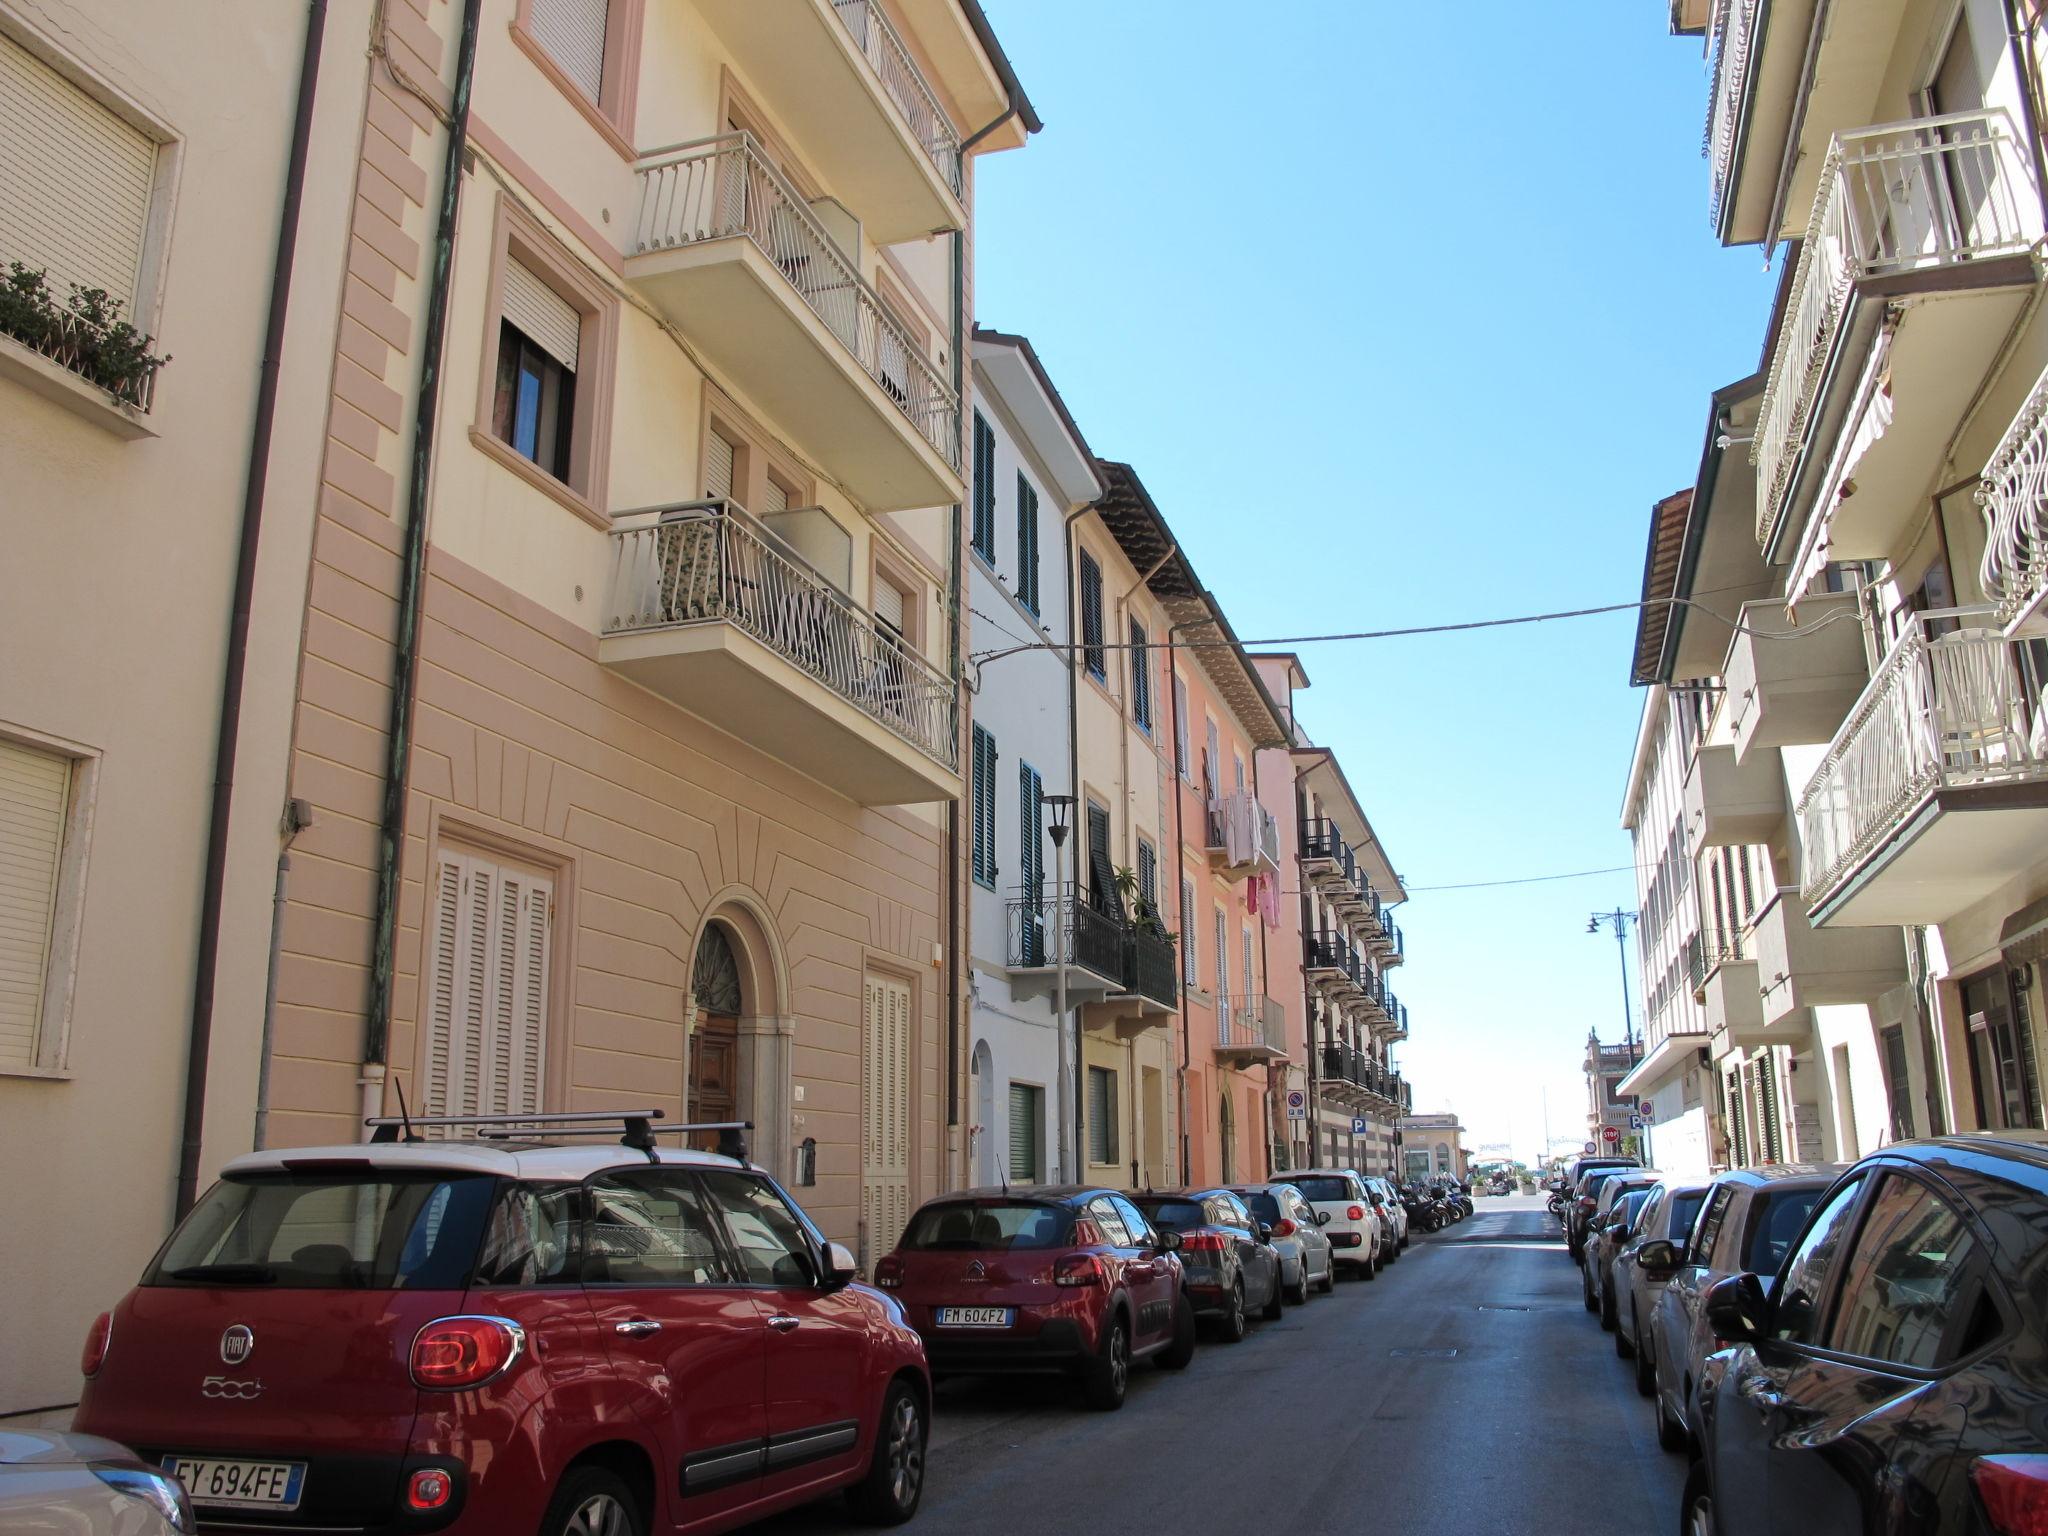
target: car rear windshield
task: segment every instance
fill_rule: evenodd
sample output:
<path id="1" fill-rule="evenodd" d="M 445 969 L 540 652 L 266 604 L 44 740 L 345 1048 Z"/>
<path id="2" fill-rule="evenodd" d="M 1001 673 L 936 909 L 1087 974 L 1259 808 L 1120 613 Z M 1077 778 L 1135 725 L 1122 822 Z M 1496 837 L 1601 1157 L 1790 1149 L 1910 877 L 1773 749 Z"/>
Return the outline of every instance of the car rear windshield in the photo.
<path id="1" fill-rule="evenodd" d="M 1353 1199 L 1353 1193 L 1348 1180 L 1339 1176 L 1304 1176 L 1290 1180 L 1306 1198 L 1312 1201 L 1337 1202 Z"/>
<path id="2" fill-rule="evenodd" d="M 1272 1194 L 1264 1192 L 1253 1192 L 1243 1197 L 1256 1219 L 1269 1225 L 1277 1226 L 1284 1218 L 1278 1201 Z"/>
<path id="3" fill-rule="evenodd" d="M 1743 1266 L 1749 1272 L 1774 1276 L 1822 1191 L 1820 1186 L 1800 1188 L 1766 1190 L 1758 1194 L 1752 1215 Z"/>
<path id="4" fill-rule="evenodd" d="M 460 1289 L 467 1286 L 496 1179 L 488 1175 L 369 1169 L 240 1174 L 217 1182 L 179 1226 L 155 1259 L 143 1283 L 154 1286 L 256 1286 L 311 1289 Z"/>
<path id="5" fill-rule="evenodd" d="M 913 1217 L 900 1245 L 908 1251 L 972 1251 L 1046 1249 L 1067 1245 L 1072 1229 L 1072 1214 L 1066 1207 L 1036 1203 L 1002 1201 L 982 1203 L 956 1202 L 927 1206 Z"/>
<path id="6" fill-rule="evenodd" d="M 1204 1226 L 1208 1220 L 1200 1202 L 1172 1199 L 1140 1199 L 1135 1202 L 1156 1226 L 1183 1232 Z"/>

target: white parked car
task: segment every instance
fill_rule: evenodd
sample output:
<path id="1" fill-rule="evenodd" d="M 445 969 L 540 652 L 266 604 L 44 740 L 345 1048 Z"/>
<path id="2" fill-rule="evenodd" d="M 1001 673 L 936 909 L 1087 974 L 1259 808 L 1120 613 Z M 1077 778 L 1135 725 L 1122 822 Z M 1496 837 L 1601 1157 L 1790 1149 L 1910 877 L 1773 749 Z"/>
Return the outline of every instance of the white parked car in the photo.
<path id="1" fill-rule="evenodd" d="M 40 1430 L 0 1430 L 0 1532 L 61 1533 L 65 1536 L 183 1536 L 196 1530 L 189 1501 L 181 1484 L 114 1442 L 90 1435 Z"/>
<path id="2" fill-rule="evenodd" d="M 1329 1216 L 1322 1229 L 1332 1245 L 1332 1256 L 1339 1273 L 1349 1272 L 1370 1280 L 1377 1277 L 1382 1249 L 1389 1239 L 1375 1212 L 1373 1198 L 1363 1175 L 1350 1168 L 1319 1168 L 1291 1172 L 1276 1176 L 1275 1182 L 1287 1182 L 1298 1188 L 1319 1216 Z"/>

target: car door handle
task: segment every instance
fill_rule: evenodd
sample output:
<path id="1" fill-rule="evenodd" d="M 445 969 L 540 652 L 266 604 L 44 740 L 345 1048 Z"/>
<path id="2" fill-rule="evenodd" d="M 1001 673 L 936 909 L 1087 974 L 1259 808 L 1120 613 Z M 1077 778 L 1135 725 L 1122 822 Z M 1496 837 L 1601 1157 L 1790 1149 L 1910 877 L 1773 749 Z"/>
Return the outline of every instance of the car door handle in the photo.
<path id="1" fill-rule="evenodd" d="M 773 1315 L 767 1319 L 767 1326 L 780 1333 L 787 1333 L 794 1330 L 800 1326 L 801 1320 L 795 1316 L 784 1313 Z"/>
<path id="2" fill-rule="evenodd" d="M 651 1335 L 660 1331 L 662 1327 L 661 1322 L 646 1318 L 633 1318 L 614 1324 L 614 1331 L 622 1335 L 641 1337 Z"/>
<path id="3" fill-rule="evenodd" d="M 1766 1414 L 1784 1411 L 1788 1406 L 1788 1399 L 1763 1378 L 1757 1377 L 1744 1382 L 1740 1389 L 1741 1396 L 1760 1412 Z"/>

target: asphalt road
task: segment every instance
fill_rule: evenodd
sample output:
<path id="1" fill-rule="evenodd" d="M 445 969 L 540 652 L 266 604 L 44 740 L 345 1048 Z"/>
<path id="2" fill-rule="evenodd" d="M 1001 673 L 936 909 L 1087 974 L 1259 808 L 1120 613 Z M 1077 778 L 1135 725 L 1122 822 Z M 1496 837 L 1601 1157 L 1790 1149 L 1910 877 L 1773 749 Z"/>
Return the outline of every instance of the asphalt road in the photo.
<path id="1" fill-rule="evenodd" d="M 1091 1414 L 1055 1383 L 974 1381 L 942 1386 L 934 1424 L 927 1491 L 912 1531 L 1003 1533 L 1174 1531 L 1202 1533 L 1354 1533 L 1384 1528 L 1409 1536 L 1540 1533 L 1544 1536 L 1636 1536 L 1675 1528 L 1684 1463 L 1657 1450 L 1651 1414 L 1607 1336 L 1582 1308 L 1578 1279 L 1539 1197 L 1480 1198 L 1475 1216 L 1441 1234 L 1416 1238 L 1409 1251 L 1374 1282 L 1347 1281 L 1234 1346 L 1206 1341 L 1182 1374 L 1139 1367 L 1122 1411 Z M 754 1527 L 763 1536 L 814 1536 L 859 1530 L 830 1502 Z"/>

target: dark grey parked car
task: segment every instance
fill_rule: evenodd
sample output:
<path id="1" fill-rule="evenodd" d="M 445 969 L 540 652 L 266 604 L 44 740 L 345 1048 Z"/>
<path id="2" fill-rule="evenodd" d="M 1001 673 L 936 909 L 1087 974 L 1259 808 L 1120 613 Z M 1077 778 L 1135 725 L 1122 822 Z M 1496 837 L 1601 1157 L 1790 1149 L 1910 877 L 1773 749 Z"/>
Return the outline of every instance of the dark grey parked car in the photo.
<path id="1" fill-rule="evenodd" d="M 1817 1199 L 1844 1169 L 1840 1164 L 1785 1164 L 1730 1171 L 1716 1178 L 1687 1245 L 1646 1243 L 1635 1255 L 1637 1264 L 1671 1273 L 1650 1324 L 1654 1355 L 1655 1403 L 1659 1442 L 1668 1450 L 1685 1449 L 1694 1438 L 1702 1363 L 1719 1347 L 1704 1317 L 1704 1294 L 1716 1280 L 1741 1272 L 1775 1274 L 1792 1240 L 1798 1235 Z"/>
<path id="2" fill-rule="evenodd" d="M 1292 1184 L 1274 1184 L 1234 1186 L 1255 1217 L 1272 1229 L 1271 1244 L 1280 1257 L 1283 1295 L 1296 1305 L 1307 1302 L 1311 1284 L 1326 1294 L 1334 1288 L 1335 1272 L 1332 1246 L 1322 1230 L 1323 1219 Z"/>

